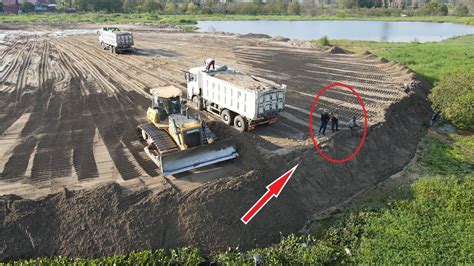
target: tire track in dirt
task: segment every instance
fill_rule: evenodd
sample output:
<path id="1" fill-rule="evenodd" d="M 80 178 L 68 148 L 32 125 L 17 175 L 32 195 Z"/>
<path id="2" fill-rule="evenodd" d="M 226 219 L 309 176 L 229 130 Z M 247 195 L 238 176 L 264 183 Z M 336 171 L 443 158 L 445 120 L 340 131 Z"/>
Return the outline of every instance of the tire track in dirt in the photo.
<path id="1" fill-rule="evenodd" d="M 128 150 L 139 165 L 149 176 L 156 176 L 160 174 L 156 171 L 156 165 L 142 152 L 143 148 L 141 143 L 137 142 L 136 131 L 136 126 L 140 123 L 134 118 L 142 114 L 142 110 L 137 114 L 135 106 L 138 102 L 131 100 L 140 97 L 145 98 L 138 93 L 143 93 L 142 87 L 135 85 L 140 83 L 138 82 L 132 83 L 129 79 L 125 79 L 116 68 L 117 64 L 114 66 L 105 62 L 111 61 L 107 58 L 103 58 L 103 56 L 99 56 L 92 58 L 82 50 L 80 46 L 71 45 L 77 48 L 76 55 L 89 59 L 89 60 L 102 75 L 103 77 L 108 76 L 107 80 L 115 89 L 117 93 L 110 97 L 103 99 L 101 109 L 107 111 L 108 119 L 112 121 L 111 125 L 115 130 L 116 141 L 120 140 L 121 144 Z M 137 174 L 130 174 L 122 168 L 118 167 L 120 173 L 124 173 L 123 178 L 126 180 L 136 177 Z M 118 160 L 115 164 L 120 164 L 124 159 L 124 154 L 120 154 L 111 157 Z M 111 147 L 109 142 L 105 141 L 107 147 L 114 151 L 120 151 L 115 147 Z M 131 91 L 125 89 L 123 83 L 128 84 L 133 90 Z M 138 95 L 130 95 L 134 90 Z"/>
<path id="2" fill-rule="evenodd" d="M 110 155 L 113 160 L 116 167 L 123 179 L 127 180 L 139 177 L 141 174 L 129 156 L 123 143 L 117 135 L 114 127 L 113 122 L 104 110 L 102 102 L 106 100 L 104 96 L 98 95 L 92 95 L 87 98 L 89 111 L 91 113 L 96 125 L 97 126 Z"/>

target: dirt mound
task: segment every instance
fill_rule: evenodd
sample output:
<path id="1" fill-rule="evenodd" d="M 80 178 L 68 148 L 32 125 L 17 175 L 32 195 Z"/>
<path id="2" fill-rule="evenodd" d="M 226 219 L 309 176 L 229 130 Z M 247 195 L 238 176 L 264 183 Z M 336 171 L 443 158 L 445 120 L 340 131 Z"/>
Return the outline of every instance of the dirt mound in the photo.
<path id="1" fill-rule="evenodd" d="M 272 38 L 268 35 L 264 34 L 248 33 L 249 34 L 243 34 L 238 36 L 241 38 L 260 38 L 268 39 Z"/>
<path id="2" fill-rule="evenodd" d="M 0 219 L 2 223 L 0 234 L 0 261 L 25 257 L 60 255 L 90 257 L 123 253 L 138 249 L 195 245 L 210 253 L 232 246 L 239 246 L 244 249 L 252 247 L 256 243 L 264 246 L 280 239 L 280 232 L 284 234 L 296 231 L 304 225 L 306 219 L 313 213 L 338 204 L 363 189 L 379 182 L 402 169 L 414 154 L 418 143 L 425 130 L 423 123 L 429 112 L 429 106 L 424 97 L 415 93 L 392 105 L 386 114 L 386 122 L 371 126 L 364 146 L 357 157 L 345 164 L 334 165 L 321 158 L 312 146 L 301 147 L 285 155 L 256 149 L 258 136 L 248 133 L 242 134 L 221 123 L 210 123 L 211 127 L 219 137 L 232 137 L 236 142 L 241 158 L 245 158 L 244 168 L 253 169 L 244 175 L 224 178 L 206 184 L 190 192 L 183 194 L 176 193 L 171 187 L 156 194 L 147 191 L 126 193 L 115 183 L 105 185 L 91 191 L 71 192 L 66 190 L 62 193 L 52 195 L 40 200 L 25 200 L 14 197 L 5 197 L 0 200 Z M 300 160 L 300 165 L 284 193 L 278 199 L 271 201 L 261 213 L 247 226 L 242 223 L 239 218 L 265 191 L 265 186 L 289 167 L 293 166 Z M 331 157 L 338 158 L 346 156 L 358 145 L 359 139 L 351 137 L 349 131 L 343 131 L 332 138 L 322 150 Z"/>
<path id="3" fill-rule="evenodd" d="M 326 50 L 328 52 L 332 54 L 346 54 L 347 52 L 343 49 L 337 46 L 332 46 L 332 47 Z"/>
<path id="4" fill-rule="evenodd" d="M 6 69 L 0 93 L 0 134 L 0 154 L 0 193 L 15 187 L 14 193 L 25 193 L 27 198 L 42 189 L 69 187 L 46 197 L 33 200 L 12 196 L 0 197 L 0 261 L 19 258 L 56 255 L 95 257 L 141 249 L 195 245 L 210 253 L 232 246 L 246 248 L 274 243 L 281 235 L 297 231 L 314 212 L 331 207 L 399 171 L 410 160 L 422 135 L 429 110 L 424 83 L 407 95 L 399 88 L 413 76 L 396 63 L 381 63 L 371 56 L 342 56 L 278 44 L 261 41 L 263 47 L 251 47 L 248 40 L 229 35 L 190 34 L 143 32 L 137 35 L 141 55 L 114 55 L 103 51 L 97 43 L 96 36 L 65 37 L 51 40 L 30 38 L 13 43 L 2 51 L 1 69 Z M 209 55 L 208 47 L 220 46 L 219 55 L 229 64 L 288 85 L 292 92 L 287 95 L 286 108 L 275 125 L 258 127 L 254 132 L 241 133 L 221 123 L 211 122 L 210 126 L 219 138 L 232 138 L 241 156 L 235 160 L 215 165 L 215 171 L 203 171 L 187 176 L 163 178 L 144 153 L 136 135 L 136 126 L 144 121 L 149 102 L 148 87 L 173 84 L 184 87 L 182 71 Z M 324 160 L 310 144 L 307 122 L 315 87 L 323 87 L 335 79 L 357 85 L 367 107 L 370 127 L 365 146 L 350 163 L 334 165 Z M 271 201 L 250 224 L 244 225 L 239 219 L 266 190 L 265 186 L 300 161 L 300 166 L 279 198 Z M 352 152 L 360 141 L 345 131 L 340 131 L 321 147 L 329 157 L 342 158 Z M 360 105 L 351 103 L 344 94 L 328 92 L 327 96 L 338 103 L 341 120 L 357 112 Z M 318 104 L 325 108 L 334 108 L 334 102 L 321 99 Z M 234 166 L 238 171 L 224 172 L 224 167 Z M 89 184 L 88 190 L 78 190 L 80 184 Z M 205 181 L 199 182 L 197 176 L 203 176 Z"/>
<path id="5" fill-rule="evenodd" d="M 272 41 L 283 42 L 287 42 L 291 39 L 281 36 L 275 36 L 271 38 Z"/>

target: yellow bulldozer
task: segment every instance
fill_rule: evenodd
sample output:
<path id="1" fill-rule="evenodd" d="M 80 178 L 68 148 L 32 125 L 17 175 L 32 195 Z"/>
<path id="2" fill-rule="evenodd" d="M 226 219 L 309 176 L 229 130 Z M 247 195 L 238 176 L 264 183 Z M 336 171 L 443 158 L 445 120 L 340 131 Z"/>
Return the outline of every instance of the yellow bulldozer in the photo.
<path id="1" fill-rule="evenodd" d="M 145 152 L 160 169 L 164 176 L 167 176 L 187 171 L 238 157 L 238 153 L 234 145 L 229 140 L 222 140 L 218 141 L 215 135 L 200 117 L 196 118 L 189 116 L 182 100 L 182 91 L 173 86 L 155 88 L 150 90 L 152 97 L 152 106 L 147 109 L 147 116 L 149 123 L 139 125 L 137 129 L 140 140 L 145 144 Z"/>

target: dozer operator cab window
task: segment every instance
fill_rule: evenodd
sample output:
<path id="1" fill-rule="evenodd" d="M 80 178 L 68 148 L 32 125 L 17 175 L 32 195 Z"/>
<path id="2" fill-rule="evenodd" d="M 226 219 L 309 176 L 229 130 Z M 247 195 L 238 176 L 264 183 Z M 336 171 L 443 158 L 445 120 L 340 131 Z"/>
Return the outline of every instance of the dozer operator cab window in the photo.
<path id="1" fill-rule="evenodd" d="M 167 98 L 155 97 L 153 99 L 152 105 L 153 109 L 154 109 L 158 110 L 158 114 L 160 121 L 164 121 L 172 114 L 180 114 L 181 112 L 181 106 L 180 97 Z"/>
<path id="2" fill-rule="evenodd" d="M 195 81 L 196 79 L 196 78 L 195 74 L 193 74 L 189 72 L 185 72 L 185 78 L 187 82 Z"/>
<path id="3" fill-rule="evenodd" d="M 188 148 L 199 146 L 201 143 L 201 134 L 199 129 L 193 129 L 185 132 L 185 143 Z"/>

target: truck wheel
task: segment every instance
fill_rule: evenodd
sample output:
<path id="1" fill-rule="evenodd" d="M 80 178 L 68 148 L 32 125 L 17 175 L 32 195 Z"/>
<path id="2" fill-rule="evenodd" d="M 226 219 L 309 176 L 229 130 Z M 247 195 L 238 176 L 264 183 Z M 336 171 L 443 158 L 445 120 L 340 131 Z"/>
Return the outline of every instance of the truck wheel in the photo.
<path id="1" fill-rule="evenodd" d="M 234 126 L 238 131 L 242 132 L 246 131 L 247 126 L 247 122 L 246 122 L 245 118 L 240 115 L 239 115 L 235 117 L 234 122 Z"/>
<path id="2" fill-rule="evenodd" d="M 221 118 L 224 123 L 228 125 L 231 125 L 233 120 L 232 117 L 231 113 L 228 109 L 224 109 L 221 113 Z"/>
<path id="3" fill-rule="evenodd" d="M 193 108 L 197 110 L 202 110 L 202 100 L 200 96 L 194 96 L 192 99 L 193 104 Z"/>

